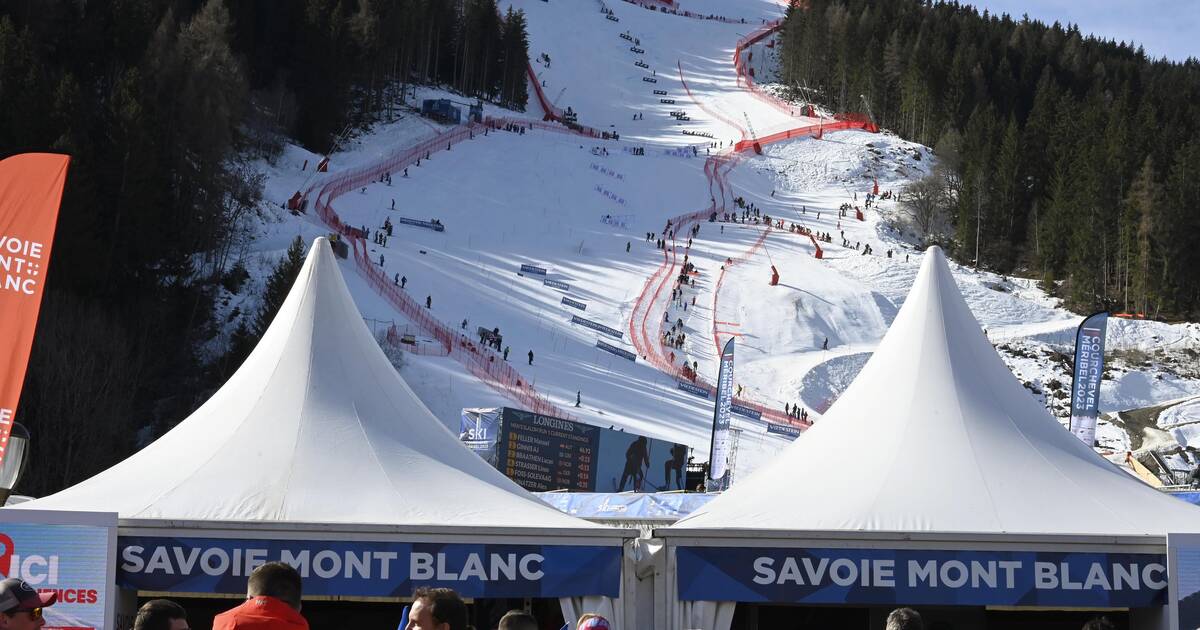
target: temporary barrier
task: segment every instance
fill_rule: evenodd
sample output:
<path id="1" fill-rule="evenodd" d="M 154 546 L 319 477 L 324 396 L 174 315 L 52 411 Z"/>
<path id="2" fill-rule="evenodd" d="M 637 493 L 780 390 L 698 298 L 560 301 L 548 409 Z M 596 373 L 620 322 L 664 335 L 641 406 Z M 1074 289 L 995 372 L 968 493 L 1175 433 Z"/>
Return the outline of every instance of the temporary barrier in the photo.
<path id="1" fill-rule="evenodd" d="M 739 40 L 735 47 L 733 58 L 737 79 L 737 84 L 749 90 L 751 94 L 760 100 L 791 116 L 795 116 L 796 106 L 786 102 L 764 91 L 755 84 L 753 70 L 743 62 L 742 53 L 755 44 L 777 33 L 782 25 L 781 19 L 768 23 Z M 877 133 L 878 128 L 867 115 L 856 113 L 834 115 L 836 122 L 859 123 L 851 126 L 832 126 L 824 121 L 815 131 L 808 125 L 770 136 L 758 139 L 764 145 L 778 140 L 805 135 L 814 135 L 818 138 L 823 131 L 858 128 Z M 811 117 L 814 113 L 811 104 L 803 108 L 804 114 Z M 747 52 L 747 63 L 750 59 L 753 52 Z"/>
<path id="2" fill-rule="evenodd" d="M 769 224 L 748 250 L 736 259 L 730 259 L 721 269 L 713 293 L 712 316 L 713 320 L 712 329 L 713 340 L 719 356 L 723 347 L 717 328 L 720 291 L 726 273 L 732 265 L 749 260 L 764 244 L 766 238 L 770 233 L 772 228 Z"/>
<path id="3" fill-rule="evenodd" d="M 445 347 L 446 355 L 463 364 L 468 371 L 503 395 L 520 403 L 525 409 L 539 413 L 574 419 L 536 392 L 529 381 L 523 377 L 495 351 L 481 346 L 471 339 L 434 318 L 426 308 L 389 280 L 379 267 L 370 261 L 365 245 L 360 248 L 360 240 L 354 239 L 355 259 L 359 270 L 373 288 L 407 318 Z"/>
<path id="4" fill-rule="evenodd" d="M 556 121 L 568 126 L 568 123 L 564 122 L 565 112 L 552 104 L 546 96 L 539 80 L 531 65 L 527 65 L 527 75 L 530 83 L 533 87 L 536 98 L 544 113 L 543 121 Z M 573 123 L 569 123 L 570 129 L 575 132 L 591 137 L 600 137 L 601 133 L 594 129 Z M 520 124 L 529 124 L 523 120 Z"/>
<path id="5" fill-rule="evenodd" d="M 860 129 L 876 133 L 877 129 L 870 121 L 864 122 L 855 119 L 824 121 L 815 124 L 806 125 L 764 136 L 757 138 L 756 142 L 766 145 L 792 138 L 809 136 L 818 138 L 826 132 L 855 129 Z M 741 152 L 752 149 L 755 141 L 743 140 L 735 144 L 734 151 Z"/>
<path id="6" fill-rule="evenodd" d="M 705 104 L 692 93 L 683 73 L 681 63 L 677 61 L 677 67 L 681 83 L 689 98 L 703 111 L 710 116 L 728 125 L 737 130 L 743 140 L 746 138 L 746 130 L 737 122 L 726 117 L 718 111 L 709 109 Z"/>
<path id="7" fill-rule="evenodd" d="M 714 385 L 688 371 L 686 375 L 682 366 L 676 365 L 663 354 L 664 349 L 655 333 L 653 338 L 648 328 L 654 322 L 662 326 L 664 310 L 660 298 L 682 264 L 674 240 L 668 239 L 668 246 L 663 255 L 663 262 L 647 280 L 634 303 L 629 322 L 630 338 L 639 354 L 644 356 L 649 364 L 682 382 L 703 391 L 715 391 Z M 685 234 L 698 222 L 709 219 L 713 214 L 723 209 L 726 188 L 725 175 L 741 161 L 737 154 L 720 154 L 708 157 L 703 171 L 709 180 L 710 189 L 720 193 L 721 204 L 717 205 L 715 193 L 711 205 L 703 210 L 675 217 L 670 220 L 672 230 L 679 235 Z M 741 398 L 735 398 L 734 405 L 747 413 L 740 414 L 749 417 L 759 416 L 755 419 L 805 428 L 809 425 L 778 410 Z"/>
<path id="8" fill-rule="evenodd" d="M 574 133 L 569 129 L 553 124 L 488 117 L 482 122 L 470 122 L 437 134 L 411 147 L 398 151 L 378 162 L 345 172 L 322 184 L 318 190 L 314 185 L 305 195 L 315 192 L 315 208 L 318 216 L 352 245 L 357 266 L 370 285 L 396 309 L 437 342 L 444 351 L 422 353 L 450 357 L 464 365 L 469 372 L 500 393 L 531 411 L 571 419 L 570 415 L 536 392 L 531 383 L 494 351 L 481 347 L 473 340 L 434 318 L 430 312 L 387 277 L 383 270 L 370 261 L 359 230 L 342 222 L 332 206 L 332 201 L 346 192 L 377 181 L 381 175 L 402 170 L 418 160 L 448 148 L 455 143 L 472 138 L 486 129 L 499 129 L 509 124 L 557 132 Z"/>

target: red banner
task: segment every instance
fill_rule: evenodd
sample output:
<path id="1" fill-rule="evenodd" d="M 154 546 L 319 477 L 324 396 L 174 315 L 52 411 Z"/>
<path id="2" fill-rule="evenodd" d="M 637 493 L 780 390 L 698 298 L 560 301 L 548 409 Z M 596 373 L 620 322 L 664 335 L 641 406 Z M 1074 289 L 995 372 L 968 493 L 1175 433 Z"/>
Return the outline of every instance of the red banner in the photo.
<path id="1" fill-rule="evenodd" d="M 70 156 L 53 154 L 21 154 L 0 161 L 0 311 L 3 315 L 0 319 L 0 464 L 2 464 L 22 387 L 33 339 L 45 281 L 48 272 L 51 247 Z"/>

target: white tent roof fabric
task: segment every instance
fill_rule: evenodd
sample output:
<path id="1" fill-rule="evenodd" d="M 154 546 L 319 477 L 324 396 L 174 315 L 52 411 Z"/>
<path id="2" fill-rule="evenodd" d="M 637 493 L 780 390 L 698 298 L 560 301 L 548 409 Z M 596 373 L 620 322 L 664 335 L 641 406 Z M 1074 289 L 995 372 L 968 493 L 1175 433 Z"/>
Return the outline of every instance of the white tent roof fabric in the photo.
<path id="1" fill-rule="evenodd" d="M 22 504 L 20 508 L 116 511 L 122 519 L 160 519 L 186 521 L 239 521 L 429 526 L 434 532 L 448 526 L 579 531 L 580 535 L 616 536 L 620 531 L 562 514 L 521 488 L 468 449 L 428 410 L 395 370 L 367 328 L 350 295 L 327 240 L 316 240 L 293 288 L 257 347 L 230 380 L 203 406 L 160 439 L 111 469 L 49 497 Z"/>
<path id="2" fill-rule="evenodd" d="M 872 532 L 969 534 L 987 536 L 1022 534 L 1033 535 L 1163 536 L 1168 532 L 1200 532 L 1200 509 L 1156 491 L 1103 459 L 1061 426 L 1026 392 L 992 348 L 961 295 L 940 249 L 930 248 L 908 297 L 887 334 L 857 378 L 823 418 L 767 465 L 673 526 L 656 530 L 663 534 L 684 536 L 704 530 L 732 538 L 767 532 Z"/>

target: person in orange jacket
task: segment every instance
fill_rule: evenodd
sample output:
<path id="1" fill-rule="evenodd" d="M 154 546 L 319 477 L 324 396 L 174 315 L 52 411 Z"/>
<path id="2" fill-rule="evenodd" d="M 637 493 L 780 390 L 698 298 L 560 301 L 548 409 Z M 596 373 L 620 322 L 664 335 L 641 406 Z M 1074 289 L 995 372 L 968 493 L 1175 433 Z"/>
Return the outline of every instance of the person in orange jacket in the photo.
<path id="1" fill-rule="evenodd" d="M 216 616 L 213 621 L 213 630 L 308 630 L 308 623 L 300 613 L 301 605 L 301 577 L 294 567 L 282 562 L 270 562 L 256 568 L 249 577 L 247 588 L 247 600 L 240 605 Z"/>

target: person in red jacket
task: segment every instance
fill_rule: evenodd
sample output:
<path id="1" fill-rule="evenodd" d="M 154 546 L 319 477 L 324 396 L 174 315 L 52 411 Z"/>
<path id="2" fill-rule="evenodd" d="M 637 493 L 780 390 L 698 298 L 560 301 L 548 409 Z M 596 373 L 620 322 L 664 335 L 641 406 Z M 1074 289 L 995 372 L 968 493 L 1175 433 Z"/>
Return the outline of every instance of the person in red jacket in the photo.
<path id="1" fill-rule="evenodd" d="M 242 604 L 215 617 L 213 623 L 213 630 L 308 630 L 308 623 L 300 613 L 301 605 L 301 577 L 294 567 L 282 562 L 270 562 L 256 568 L 249 578 L 247 588 L 247 600 Z"/>

